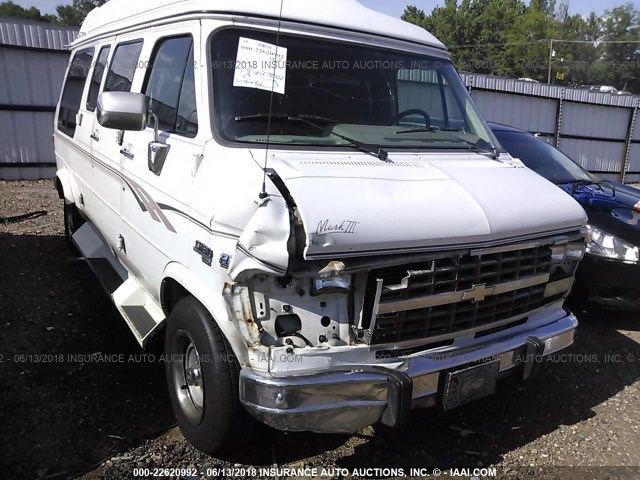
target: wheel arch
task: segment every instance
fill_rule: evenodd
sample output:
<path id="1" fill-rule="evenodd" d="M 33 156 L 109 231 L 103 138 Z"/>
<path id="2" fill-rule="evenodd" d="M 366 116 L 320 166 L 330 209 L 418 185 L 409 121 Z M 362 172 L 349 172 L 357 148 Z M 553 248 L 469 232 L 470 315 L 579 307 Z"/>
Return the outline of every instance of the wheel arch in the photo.
<path id="1" fill-rule="evenodd" d="M 59 198 L 65 200 L 69 203 L 75 203 L 75 197 L 73 189 L 71 183 L 71 176 L 69 172 L 65 169 L 59 169 L 56 173 L 54 180 L 54 184 L 56 189 L 58 193 Z"/>
<path id="2" fill-rule="evenodd" d="M 201 284 L 201 280 L 194 275 L 192 271 L 180 263 L 172 262 L 167 265 L 164 272 L 164 277 L 161 283 L 160 292 L 160 299 L 162 308 L 167 318 L 177 303 L 186 296 L 192 296 L 211 314 L 233 351 L 240 364 L 245 366 L 248 362 L 248 355 L 247 348 L 233 322 L 229 321 L 229 315 L 222 296 L 222 286 L 219 292 L 214 291 L 217 282 L 213 281 L 204 288 Z"/>

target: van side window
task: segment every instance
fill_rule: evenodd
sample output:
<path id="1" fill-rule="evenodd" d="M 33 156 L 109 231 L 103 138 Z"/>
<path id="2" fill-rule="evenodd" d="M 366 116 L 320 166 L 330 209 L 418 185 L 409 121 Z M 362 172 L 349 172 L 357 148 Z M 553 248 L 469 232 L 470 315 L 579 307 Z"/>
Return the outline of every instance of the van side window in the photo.
<path id="1" fill-rule="evenodd" d="M 99 90 L 106 70 L 107 62 L 111 47 L 109 46 L 104 46 L 100 51 L 96 65 L 95 63 L 86 105 L 87 110 L 92 112 L 96 109 Z"/>
<path id="2" fill-rule="evenodd" d="M 142 40 L 133 42 L 120 44 L 116 47 L 111 63 L 105 84 L 104 91 L 130 92 L 131 87 L 135 71 L 138 66 L 139 57 L 142 47 Z"/>
<path id="3" fill-rule="evenodd" d="M 91 48 L 80 51 L 75 54 L 71 63 L 65 83 L 61 99 L 58 118 L 58 129 L 70 137 L 74 136 L 76 128 L 76 116 L 79 110 L 86 80 L 90 69 L 95 49 Z"/>
<path id="4" fill-rule="evenodd" d="M 171 133 L 176 133 L 189 137 L 195 137 L 198 126 L 194 78 L 194 62 L 193 41 L 191 36 L 182 36 L 163 39 L 158 42 L 151 57 L 150 70 L 143 91 L 149 100 L 149 107 L 158 118 L 160 130 Z M 149 127 L 153 126 L 153 120 L 149 118 Z"/>

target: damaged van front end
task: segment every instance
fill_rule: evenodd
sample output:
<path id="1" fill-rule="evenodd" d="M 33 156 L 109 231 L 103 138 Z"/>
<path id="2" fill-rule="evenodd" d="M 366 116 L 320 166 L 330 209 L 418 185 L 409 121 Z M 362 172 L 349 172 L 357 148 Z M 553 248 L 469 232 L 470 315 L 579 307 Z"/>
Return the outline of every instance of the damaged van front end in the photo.
<path id="1" fill-rule="evenodd" d="M 240 375 L 241 402 L 255 417 L 276 428 L 289 431 L 354 432 L 377 421 L 394 427 L 405 422 L 411 409 L 440 405 L 448 409 L 494 392 L 497 379 L 512 373 L 529 379 L 545 356 L 572 345 L 577 320 L 561 306 L 571 288 L 576 267 L 584 254 L 583 212 L 570 198 L 505 154 L 495 161 L 475 154 L 451 154 L 426 163 L 422 155 L 396 155 L 393 162 L 313 157 L 295 152 L 270 153 L 268 177 L 274 193 L 263 198 L 240 238 L 228 269 L 231 279 L 224 291 L 225 302 L 251 354 Z M 512 185 L 499 191 L 495 185 Z"/>
<path id="2" fill-rule="evenodd" d="M 503 151 L 479 114 L 442 45 L 423 29 L 405 31 L 414 41 L 320 26 L 290 24 L 283 33 L 238 22 L 233 28 L 212 29 L 210 39 L 214 140 L 207 144 L 195 183 L 191 208 L 204 213 L 214 231 L 234 231 L 238 241 L 212 249 L 224 252 L 223 298 L 227 316 L 236 327 L 228 335 L 241 362 L 240 399 L 245 408 L 264 423 L 286 431 L 353 432 L 379 421 L 391 426 L 405 423 L 411 409 L 439 405 L 449 409 L 493 393 L 498 379 L 513 373 L 529 379 L 543 358 L 572 344 L 577 321 L 562 305 L 573 284 L 575 270 L 584 253 L 585 211 L 572 199 Z M 277 59 L 271 72 L 239 67 L 261 56 Z"/>

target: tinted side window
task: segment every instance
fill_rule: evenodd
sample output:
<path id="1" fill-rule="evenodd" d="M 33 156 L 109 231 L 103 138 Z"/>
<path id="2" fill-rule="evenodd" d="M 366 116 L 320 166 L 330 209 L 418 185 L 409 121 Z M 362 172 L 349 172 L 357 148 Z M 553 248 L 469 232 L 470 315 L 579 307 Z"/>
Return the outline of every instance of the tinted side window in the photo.
<path id="1" fill-rule="evenodd" d="M 105 46 L 100 51 L 96 64 L 95 64 L 86 105 L 87 110 L 93 112 L 97 105 L 97 100 L 101 83 L 103 79 L 107 64 L 107 61 L 111 46 Z"/>
<path id="2" fill-rule="evenodd" d="M 58 129 L 69 136 L 73 137 L 76 127 L 76 115 L 79 110 L 86 81 L 93 57 L 94 50 L 92 48 L 76 53 L 70 66 L 61 98 L 58 120 Z"/>
<path id="3" fill-rule="evenodd" d="M 194 79 L 193 52 L 193 42 L 191 36 L 183 36 L 164 39 L 159 41 L 155 48 L 151 59 L 150 70 L 143 91 L 149 99 L 149 107 L 158 118 L 160 130 L 171 133 L 177 133 L 192 137 L 197 133 L 197 120 Z M 153 126 L 152 118 L 148 126 Z"/>
<path id="4" fill-rule="evenodd" d="M 116 48 L 105 83 L 104 92 L 112 91 L 127 92 L 130 91 L 135 71 L 138 66 L 139 57 L 142 47 L 142 41 L 137 41 L 131 43 L 119 44 Z"/>

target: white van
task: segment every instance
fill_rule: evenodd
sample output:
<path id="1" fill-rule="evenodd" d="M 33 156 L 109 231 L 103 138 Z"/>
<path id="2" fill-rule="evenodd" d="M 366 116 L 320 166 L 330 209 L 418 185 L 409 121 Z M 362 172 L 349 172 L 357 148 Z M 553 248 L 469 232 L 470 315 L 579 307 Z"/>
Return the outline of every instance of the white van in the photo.
<path id="1" fill-rule="evenodd" d="M 241 446 L 255 418 L 284 431 L 355 432 L 370 424 L 402 425 L 412 409 L 435 406 L 448 409 L 493 393 L 498 379 L 510 374 L 530 378 L 543 357 L 571 345 L 578 321 L 562 307 L 584 249 L 585 213 L 573 199 L 502 151 L 472 102 L 441 43 L 424 30 L 368 9 L 354 0 L 324 0 L 320 8 L 295 0 L 112 0 L 89 15 L 75 43 L 55 122 L 56 186 L 65 203 L 66 234 L 98 276 L 142 347 L 155 335 L 164 335 L 166 370 L 172 404 L 184 437 L 203 452 L 216 453 Z"/>

